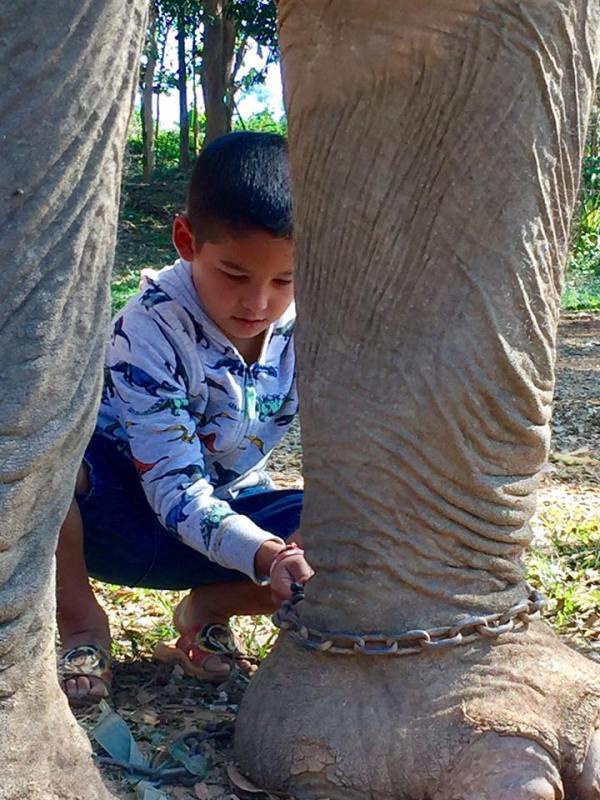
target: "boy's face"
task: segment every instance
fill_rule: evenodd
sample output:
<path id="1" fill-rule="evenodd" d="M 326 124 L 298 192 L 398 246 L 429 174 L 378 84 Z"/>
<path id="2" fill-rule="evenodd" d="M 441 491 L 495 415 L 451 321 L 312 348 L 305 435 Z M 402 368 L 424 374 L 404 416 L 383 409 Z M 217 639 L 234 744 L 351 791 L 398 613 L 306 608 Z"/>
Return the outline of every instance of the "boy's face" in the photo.
<path id="1" fill-rule="evenodd" d="M 196 245 L 188 218 L 181 216 L 174 221 L 173 239 L 180 256 L 191 263 L 193 281 L 200 300 L 207 313 L 234 344 L 255 338 L 264 332 L 270 324 L 280 317 L 293 300 L 293 245 L 290 239 L 275 238 L 267 232 L 257 229 L 237 238 L 228 238 L 218 242 L 206 242 Z"/>

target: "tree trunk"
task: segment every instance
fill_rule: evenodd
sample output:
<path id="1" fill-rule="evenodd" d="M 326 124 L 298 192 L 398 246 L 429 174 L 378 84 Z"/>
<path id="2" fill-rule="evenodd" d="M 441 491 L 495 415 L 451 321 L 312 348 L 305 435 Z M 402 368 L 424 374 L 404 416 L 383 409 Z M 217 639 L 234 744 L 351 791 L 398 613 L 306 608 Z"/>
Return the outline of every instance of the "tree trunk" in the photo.
<path id="1" fill-rule="evenodd" d="M 165 19 L 165 29 L 163 41 L 161 43 L 158 76 L 158 83 L 156 95 L 155 133 L 155 141 L 159 133 L 160 115 L 160 92 L 165 60 L 167 39 L 168 39 L 169 26 Z"/>
<path id="2" fill-rule="evenodd" d="M 600 157 L 600 93 L 596 98 L 594 110 L 591 117 L 590 131 L 588 143 L 589 149 L 589 155 L 596 157 Z"/>
<path id="3" fill-rule="evenodd" d="M 179 162 L 180 169 L 185 171 L 189 170 L 190 164 L 189 131 L 189 122 L 187 92 L 187 83 L 185 41 L 186 28 L 184 11 L 180 9 L 177 19 L 178 63 L 179 120 L 179 141 L 180 145 Z"/>
<path id="4" fill-rule="evenodd" d="M 548 452 L 556 337 L 562 275 L 600 49 L 599 3 L 534 0 L 438 0 L 432 4 L 405 0 L 280 0 L 280 34 L 293 175 L 299 318 L 297 335 L 306 493 L 301 533 L 316 574 L 298 608 L 303 625 L 326 631 L 391 633 L 453 625 L 465 615 L 500 614 L 529 595 L 520 557 L 528 544 L 538 478 Z M 591 737 L 599 716 L 600 667 L 561 644 L 544 622 L 533 622 L 529 629 L 501 635 L 497 644 L 479 634 L 470 645 L 395 657 L 312 653 L 285 633 L 247 690 L 236 729 L 236 757 L 255 783 L 302 798 L 427 798 L 431 800 L 559 800 L 564 789 L 583 800 L 599 797 L 591 787 L 600 761 L 600 741 Z"/>
<path id="5" fill-rule="evenodd" d="M 192 36 L 192 68 L 191 72 L 192 82 L 192 102 L 193 114 L 192 137 L 192 149 L 194 158 L 198 155 L 199 126 L 198 121 L 198 109 L 197 86 L 196 70 L 197 50 L 197 22 L 195 19 Z"/>
<path id="6" fill-rule="evenodd" d="M 0 262 L 2 266 L 0 373 L 2 377 L 2 411 L 0 425 L 0 767 L 2 800 L 105 800 L 109 795 L 91 761 L 89 743 L 75 722 L 57 682 L 55 654 L 54 555 L 58 529 L 66 514 L 85 443 L 94 426 L 101 385 L 101 366 L 108 315 L 109 277 L 113 259 L 122 158 L 145 25 L 146 0 L 59 1 L 49 10 L 47 2 L 17 0 L 3 7 L 0 62 L 3 78 L 0 88 L 2 158 L 0 164 Z M 37 135 L 30 132 L 33 119 Z"/>
<path id="7" fill-rule="evenodd" d="M 238 118 L 242 128 L 245 129 L 244 121 L 241 117 L 236 101 L 236 94 L 239 88 L 236 79 L 237 75 L 243 64 L 248 48 L 248 37 L 244 37 L 238 44 L 233 62 L 226 92 L 226 99 L 225 99 L 228 117 L 229 128 L 231 131 L 234 112 L 237 112 Z"/>
<path id="8" fill-rule="evenodd" d="M 160 128 L 160 91 L 156 91 L 156 109 L 154 125 L 154 133 L 155 143 L 158 136 Z"/>
<path id="9" fill-rule="evenodd" d="M 141 83 L 141 110 L 143 153 L 143 181 L 148 183 L 151 179 L 155 165 L 153 101 L 154 77 L 157 63 L 156 20 L 156 8 L 151 3 L 150 10 L 150 15 L 146 47 L 146 63 Z"/>
<path id="10" fill-rule="evenodd" d="M 204 5 L 204 30 L 201 80 L 206 118 L 206 131 L 204 145 L 231 130 L 231 110 L 227 103 L 227 95 L 233 67 L 236 35 L 236 21 L 226 15 L 227 0 L 205 0 Z"/>

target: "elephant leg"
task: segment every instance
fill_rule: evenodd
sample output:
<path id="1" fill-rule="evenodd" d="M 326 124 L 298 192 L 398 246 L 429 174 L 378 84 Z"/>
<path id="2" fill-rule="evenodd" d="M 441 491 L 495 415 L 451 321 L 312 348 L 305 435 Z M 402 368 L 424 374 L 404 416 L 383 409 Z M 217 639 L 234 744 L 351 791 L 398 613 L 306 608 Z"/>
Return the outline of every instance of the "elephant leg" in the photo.
<path id="1" fill-rule="evenodd" d="M 448 774 L 442 779 L 438 793 L 433 794 L 431 800 L 563 800 L 564 795 L 562 783 L 557 766 L 547 751 L 535 742 L 515 736 L 504 736 L 491 732 L 480 735 L 470 744 L 466 746 Z"/>
<path id="2" fill-rule="evenodd" d="M 313 800 L 349 787 L 363 797 L 421 800 L 442 794 L 441 777 L 452 775 L 465 798 L 563 797 L 555 767 L 562 768 L 565 785 L 581 774 L 588 741 L 598 721 L 599 665 L 570 649 L 528 613 L 521 629 L 509 609 L 532 608 L 523 568 L 539 475 L 547 457 L 562 274 L 600 56 L 600 4 L 579 0 L 435 0 L 279 0 L 279 23 L 293 175 L 298 315 L 296 331 L 305 481 L 301 534 L 315 572 L 289 626 L 245 693 L 236 727 L 235 753 L 241 768 L 256 784 L 284 792 L 310 779 Z M 496 742 L 512 756 L 494 767 L 496 748 L 488 748 L 480 770 L 472 774 L 473 749 L 454 770 L 455 761 L 481 731 L 500 731 L 514 737 Z M 457 621 L 492 614 L 513 630 L 478 630 L 467 647 Z M 395 633 L 417 632 L 422 638 L 400 657 L 392 657 Z M 456 634 L 430 651 L 424 629 Z M 595 745 L 581 780 L 593 786 Z M 375 655 L 367 637 L 376 635 L 391 656 Z M 324 769 L 306 757 L 306 750 L 327 754 Z"/>
<path id="3" fill-rule="evenodd" d="M 575 783 L 576 789 L 580 800 L 600 800 L 600 729 L 596 729 L 592 737 L 582 771 Z"/>
<path id="4" fill-rule="evenodd" d="M 92 763 L 89 743 L 72 716 L 56 679 L 54 559 L 58 530 L 67 512 L 86 440 L 94 426 L 101 382 L 102 355 L 108 316 L 109 277 L 113 259 L 122 158 L 145 25 L 148 0 L 27 0 L 15 0 L 2 6 L 0 44 L 0 139 L 2 143 L 0 209 L 0 370 L 2 389 L 0 438 L 0 799 L 4 800 L 105 800 L 109 795 Z"/>

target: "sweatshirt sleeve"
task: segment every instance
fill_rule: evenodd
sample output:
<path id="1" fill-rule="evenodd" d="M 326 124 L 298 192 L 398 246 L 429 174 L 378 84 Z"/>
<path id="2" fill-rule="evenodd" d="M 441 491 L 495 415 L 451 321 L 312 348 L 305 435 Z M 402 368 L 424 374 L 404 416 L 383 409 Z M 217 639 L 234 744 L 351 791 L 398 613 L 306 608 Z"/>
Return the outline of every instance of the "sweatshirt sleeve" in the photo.
<path id="1" fill-rule="evenodd" d="M 131 305 L 115 322 L 112 339 L 107 348 L 106 368 L 111 388 L 111 405 L 128 437 L 131 453 L 149 504 L 165 528 L 186 544 L 223 566 L 243 572 L 256 582 L 261 582 L 254 569 L 254 558 L 259 547 L 266 541 L 279 538 L 254 524 L 250 518 L 236 513 L 227 502 L 215 498 L 198 436 L 198 416 L 203 408 L 197 406 L 197 398 L 207 397 L 207 387 L 200 360 L 196 357 L 188 334 L 175 321 L 171 326 L 165 316 Z M 190 395 L 195 399 L 195 415 L 190 414 Z"/>

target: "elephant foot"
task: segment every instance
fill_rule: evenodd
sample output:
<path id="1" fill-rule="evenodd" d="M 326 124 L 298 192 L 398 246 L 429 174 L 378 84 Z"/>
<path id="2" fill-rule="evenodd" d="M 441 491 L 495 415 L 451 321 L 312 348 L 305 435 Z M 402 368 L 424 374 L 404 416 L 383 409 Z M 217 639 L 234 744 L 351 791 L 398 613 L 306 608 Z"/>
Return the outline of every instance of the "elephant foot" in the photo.
<path id="1" fill-rule="evenodd" d="M 596 729 L 593 734 L 584 763 L 581 773 L 577 778 L 575 782 L 575 787 L 580 800 L 600 800 L 600 729 Z"/>
<path id="2" fill-rule="evenodd" d="M 89 741 L 71 713 L 66 699 L 57 684 L 55 660 L 52 655 L 41 662 L 42 669 L 22 682 L 19 688 L 0 697 L 0 725 L 2 745 L 0 749 L 0 800 L 114 800 L 114 796 L 107 790 L 92 760 Z"/>
<path id="3" fill-rule="evenodd" d="M 557 765 L 548 752 L 535 742 L 517 737 L 501 736 L 495 733 L 485 733 L 464 749 L 438 793 L 433 795 L 431 800 L 564 800 L 563 786 Z M 578 800 L 600 800 L 600 730 L 596 730 L 592 736 L 582 771 L 572 782 Z"/>
<path id="4" fill-rule="evenodd" d="M 433 794 L 431 800 L 564 800 L 563 784 L 556 764 L 548 752 L 537 743 L 519 737 L 501 736 L 495 733 L 484 733 L 463 749 L 448 775 L 441 780 L 439 792 Z"/>
<path id="5" fill-rule="evenodd" d="M 494 644 L 483 642 L 444 651 L 397 658 L 334 655 L 307 651 L 285 633 L 249 685 L 236 724 L 235 755 L 242 771 L 257 785 L 273 791 L 286 792 L 302 800 L 371 798 L 382 800 L 600 800 L 600 732 L 596 730 L 600 713 L 600 666 L 564 645 L 543 622 L 534 622 L 526 632 L 510 634 Z"/>

